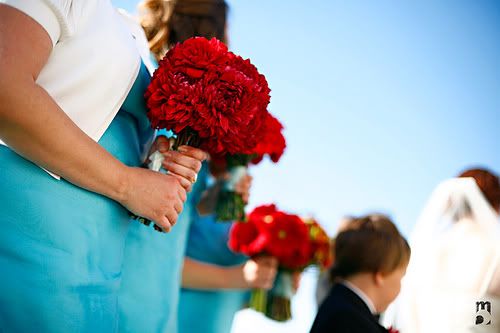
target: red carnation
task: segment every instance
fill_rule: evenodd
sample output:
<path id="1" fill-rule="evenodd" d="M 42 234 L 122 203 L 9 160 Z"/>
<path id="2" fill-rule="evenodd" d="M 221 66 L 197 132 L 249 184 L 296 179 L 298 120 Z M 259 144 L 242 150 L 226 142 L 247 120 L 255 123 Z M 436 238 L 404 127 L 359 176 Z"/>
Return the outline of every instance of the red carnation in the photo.
<path id="1" fill-rule="evenodd" d="M 202 37 L 194 37 L 174 46 L 161 61 L 145 94 L 147 105 L 149 110 L 148 114 L 153 127 L 170 129 L 185 141 L 190 141 L 194 135 L 200 139 L 199 147 L 213 154 L 228 153 L 232 154 L 249 152 L 256 145 L 267 111 L 270 90 L 265 79 L 250 62 L 228 51 L 226 46 L 216 39 L 208 40 Z M 191 142 L 178 142 L 177 145 Z M 182 132 L 189 132 L 185 137 Z"/>
<path id="2" fill-rule="evenodd" d="M 266 117 L 263 129 L 263 137 L 259 141 L 259 142 L 252 152 L 257 156 L 252 161 L 252 163 L 256 164 L 260 163 L 265 155 L 269 155 L 272 161 L 277 163 L 283 154 L 286 147 L 286 141 L 282 133 L 283 125 L 272 115 L 269 112 Z"/>

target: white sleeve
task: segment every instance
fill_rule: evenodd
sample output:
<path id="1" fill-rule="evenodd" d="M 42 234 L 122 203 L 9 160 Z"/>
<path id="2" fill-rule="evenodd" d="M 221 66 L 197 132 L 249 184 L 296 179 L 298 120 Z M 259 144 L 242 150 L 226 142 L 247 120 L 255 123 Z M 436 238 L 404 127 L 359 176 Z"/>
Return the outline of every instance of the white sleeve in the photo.
<path id="1" fill-rule="evenodd" d="M 122 20 L 128 28 L 133 36 L 135 40 L 138 51 L 144 64 L 148 70 L 151 75 L 152 75 L 157 67 L 156 61 L 154 60 L 149 48 L 148 40 L 142 27 L 136 19 L 126 11 L 124 9 L 118 8 L 117 10 Z"/>
<path id="2" fill-rule="evenodd" d="M 73 29 L 73 24 L 70 19 L 71 15 L 72 4 L 72 0 L 32 0 L 28 1 L 24 0 L 0 0 L 0 2 L 15 8 L 21 11 L 32 18 L 46 30 L 52 41 L 53 46 L 59 41 L 71 34 Z"/>

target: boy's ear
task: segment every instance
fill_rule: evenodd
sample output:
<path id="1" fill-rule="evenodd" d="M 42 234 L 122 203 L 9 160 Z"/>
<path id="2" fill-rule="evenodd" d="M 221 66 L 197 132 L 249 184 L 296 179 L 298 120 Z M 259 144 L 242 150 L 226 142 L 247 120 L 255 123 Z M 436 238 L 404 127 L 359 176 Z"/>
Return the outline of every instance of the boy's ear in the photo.
<path id="1" fill-rule="evenodd" d="M 381 286 L 383 285 L 385 281 L 385 277 L 383 273 L 379 272 L 375 272 L 374 274 L 373 272 L 373 280 L 376 286 Z"/>

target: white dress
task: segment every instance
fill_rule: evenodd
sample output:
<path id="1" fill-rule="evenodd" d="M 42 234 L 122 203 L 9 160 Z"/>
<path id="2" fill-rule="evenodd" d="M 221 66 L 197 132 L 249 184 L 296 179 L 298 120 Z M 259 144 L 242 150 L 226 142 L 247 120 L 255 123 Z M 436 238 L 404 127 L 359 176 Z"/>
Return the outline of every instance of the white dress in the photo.
<path id="1" fill-rule="evenodd" d="M 443 187 L 453 190 L 451 194 L 441 191 L 438 196 L 434 195 L 432 200 L 444 203 L 438 210 L 434 205 L 432 215 L 425 211 L 422 216 L 426 221 L 420 220 L 412 240 L 412 256 L 408 270 L 403 282 L 401 293 L 396 301 L 388 310 L 383 320 L 387 326 L 392 325 L 402 333 L 470 333 L 475 332 L 500 333 L 500 293 L 498 289 L 500 274 L 500 242 L 498 217 L 484 206 L 489 207 L 476 185 L 459 179 L 458 201 L 456 195 L 457 190 L 456 181 Z M 446 212 L 455 205 L 460 206 L 465 197 L 474 217 L 461 218 L 456 221 L 446 221 Z M 433 216 L 440 216 L 437 223 Z"/>

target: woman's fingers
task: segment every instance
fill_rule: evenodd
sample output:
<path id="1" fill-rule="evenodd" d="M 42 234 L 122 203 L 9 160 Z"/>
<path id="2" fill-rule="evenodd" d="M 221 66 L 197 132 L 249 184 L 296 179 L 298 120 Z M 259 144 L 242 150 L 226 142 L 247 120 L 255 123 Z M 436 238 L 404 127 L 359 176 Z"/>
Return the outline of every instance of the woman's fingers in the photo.
<path id="1" fill-rule="evenodd" d="M 174 208 L 178 215 L 179 214 L 182 212 L 183 208 L 183 204 L 180 200 L 174 203 Z"/>
<path id="2" fill-rule="evenodd" d="M 171 172 L 169 172 L 169 174 L 176 178 L 179 182 L 180 184 L 183 188 L 185 192 L 189 192 L 193 189 L 192 188 L 193 183 L 184 177 Z M 185 202 L 185 199 L 184 200 Z"/>
<path id="3" fill-rule="evenodd" d="M 244 203 L 248 203 L 249 198 L 250 194 L 250 190 L 252 181 L 252 177 L 247 174 L 241 178 L 239 182 L 236 183 L 235 188 L 235 192 L 241 195 L 242 199 L 243 199 Z"/>
<path id="4" fill-rule="evenodd" d="M 198 160 L 194 160 L 195 162 L 192 162 L 193 166 L 193 168 L 187 167 L 185 165 L 179 164 L 179 162 L 173 160 L 167 159 L 165 159 L 162 164 L 164 168 L 170 172 L 178 175 L 183 177 L 191 184 L 195 182 L 197 178 L 197 173 L 200 169 L 196 170 L 194 169 L 198 166 L 194 163 Z M 201 168 L 201 163 L 200 166 Z"/>
<path id="5" fill-rule="evenodd" d="M 183 154 L 187 156 L 191 157 L 200 161 L 203 161 L 208 159 L 208 154 L 202 150 L 200 149 L 189 146 L 183 145 L 184 146 L 179 146 L 177 150 Z"/>
<path id="6" fill-rule="evenodd" d="M 277 268 L 278 264 L 278 260 L 274 257 L 269 256 L 265 256 L 258 259 L 257 258 L 257 262 L 261 265 L 268 267 L 275 268 Z"/>
<path id="7" fill-rule="evenodd" d="M 177 221 L 178 215 L 178 213 L 174 210 L 176 209 L 169 209 L 166 213 L 165 215 L 169 222 L 170 226 L 174 226 Z"/>
<path id="8" fill-rule="evenodd" d="M 168 232 L 171 230 L 172 225 L 169 220 L 166 216 L 163 216 L 155 221 L 155 223 L 163 229 L 163 231 Z"/>
<path id="9" fill-rule="evenodd" d="M 268 289 L 272 288 L 276 275 L 277 271 L 275 268 L 267 267 L 263 267 L 260 270 L 258 274 L 260 282 L 263 288 Z"/>

